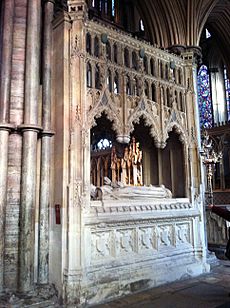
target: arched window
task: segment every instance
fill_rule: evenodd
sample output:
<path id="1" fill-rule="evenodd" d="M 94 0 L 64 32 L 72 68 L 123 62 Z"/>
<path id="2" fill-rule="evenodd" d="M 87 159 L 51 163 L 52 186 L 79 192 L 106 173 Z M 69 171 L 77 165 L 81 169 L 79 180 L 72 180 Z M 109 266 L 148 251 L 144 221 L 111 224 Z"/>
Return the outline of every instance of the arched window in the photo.
<path id="1" fill-rule="evenodd" d="M 165 79 L 168 80 L 169 78 L 169 73 L 168 64 L 166 64 L 165 67 Z"/>
<path id="2" fill-rule="evenodd" d="M 200 123 L 201 127 L 203 127 L 207 128 L 212 127 L 213 119 L 212 108 L 210 90 L 210 82 L 208 70 L 207 66 L 203 65 L 199 68 L 197 81 L 198 83 L 198 98 L 200 117 Z"/>
<path id="3" fill-rule="evenodd" d="M 132 54 L 132 68 L 136 70 L 138 70 L 138 68 L 137 55 L 135 51 L 133 51 Z"/>
<path id="4" fill-rule="evenodd" d="M 152 97 L 152 101 L 156 102 L 156 88 L 154 82 L 151 86 Z"/>
<path id="5" fill-rule="evenodd" d="M 181 86 L 182 82 L 182 72 L 181 68 L 179 68 L 178 73 L 178 82 Z"/>
<path id="6" fill-rule="evenodd" d="M 134 78 L 133 81 L 133 95 L 135 96 L 139 96 L 138 82 L 137 78 Z"/>
<path id="7" fill-rule="evenodd" d="M 129 68 L 130 66 L 129 56 L 129 52 L 127 48 L 125 48 L 124 53 L 124 65 Z"/>
<path id="8" fill-rule="evenodd" d="M 100 49 L 99 44 L 99 40 L 97 36 L 96 36 L 94 40 L 94 56 L 99 57 Z"/>
<path id="9" fill-rule="evenodd" d="M 176 70 L 177 69 L 173 68 L 173 73 L 172 71 L 173 75 L 173 78 L 176 83 Z"/>
<path id="10" fill-rule="evenodd" d="M 170 92 L 169 88 L 167 88 L 166 93 L 166 102 L 167 106 L 171 108 L 172 106 L 171 105 L 170 96 Z"/>
<path id="11" fill-rule="evenodd" d="M 116 71 L 114 78 L 114 93 L 117 94 L 119 93 L 119 77 L 117 72 Z"/>
<path id="12" fill-rule="evenodd" d="M 111 60 L 111 46 L 109 42 L 110 41 L 107 41 L 106 46 L 106 56 L 108 60 Z"/>
<path id="13" fill-rule="evenodd" d="M 160 78 L 164 79 L 164 72 L 163 68 L 163 64 L 160 60 Z"/>
<path id="14" fill-rule="evenodd" d="M 144 86 L 145 84 L 145 95 L 148 99 L 149 97 L 149 86 L 147 81 L 146 80 Z"/>
<path id="15" fill-rule="evenodd" d="M 86 75 L 87 81 L 87 87 L 92 87 L 92 68 L 90 63 L 88 61 L 87 66 L 87 77 Z"/>
<path id="16" fill-rule="evenodd" d="M 151 58 L 150 63 L 150 67 L 152 77 L 153 76 L 155 76 L 155 61 Z"/>
<path id="17" fill-rule="evenodd" d="M 179 96 L 180 108 L 181 111 L 184 112 L 184 108 L 183 97 L 182 93 L 180 92 Z"/>
<path id="18" fill-rule="evenodd" d="M 127 95 L 131 95 L 131 85 L 130 78 L 128 75 L 126 78 L 126 93 Z"/>
<path id="19" fill-rule="evenodd" d="M 148 74 L 148 59 L 146 55 L 145 54 L 143 61 L 144 69 L 146 74 Z"/>
<path id="20" fill-rule="evenodd" d="M 91 56 L 91 37 L 90 33 L 87 33 L 86 36 L 86 52 L 90 54 Z"/>
<path id="21" fill-rule="evenodd" d="M 116 42 L 113 46 L 113 59 L 115 63 L 119 63 L 118 62 L 117 54 L 118 55 L 117 45 Z"/>
<path id="22" fill-rule="evenodd" d="M 95 87 L 96 89 L 100 89 L 101 88 L 100 77 L 100 69 L 98 65 L 96 65 L 95 70 Z"/>
<path id="23" fill-rule="evenodd" d="M 110 92 L 112 92 L 112 75 L 110 70 L 108 70 L 107 77 L 107 86 Z"/>
<path id="24" fill-rule="evenodd" d="M 174 93 L 174 95 L 175 103 L 177 107 L 178 111 L 180 108 L 178 105 L 178 94 L 176 90 Z"/>

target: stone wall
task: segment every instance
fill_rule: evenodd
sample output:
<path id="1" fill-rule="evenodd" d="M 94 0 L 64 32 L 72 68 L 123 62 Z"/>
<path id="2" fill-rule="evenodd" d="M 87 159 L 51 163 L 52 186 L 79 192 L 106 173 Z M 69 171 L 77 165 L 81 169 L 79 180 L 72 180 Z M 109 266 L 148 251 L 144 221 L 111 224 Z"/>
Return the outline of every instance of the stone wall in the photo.
<path id="1" fill-rule="evenodd" d="M 8 187 L 6 213 L 5 236 L 5 283 L 7 288 L 13 289 L 17 289 L 18 269 L 19 230 L 20 191 L 21 173 L 22 138 L 21 134 L 16 131 L 10 135 L 9 140 L 8 174 Z M 25 0 L 15 0 L 14 17 L 14 23 L 13 46 L 12 60 L 11 83 L 10 106 L 10 122 L 16 127 L 23 122 L 24 87 L 25 65 L 26 24 L 27 1 Z"/>

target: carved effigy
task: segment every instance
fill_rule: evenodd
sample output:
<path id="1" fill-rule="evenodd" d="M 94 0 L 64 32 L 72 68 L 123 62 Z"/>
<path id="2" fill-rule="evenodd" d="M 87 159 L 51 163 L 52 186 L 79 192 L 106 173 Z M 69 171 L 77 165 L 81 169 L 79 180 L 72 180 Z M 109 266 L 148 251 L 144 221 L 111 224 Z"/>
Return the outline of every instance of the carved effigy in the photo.
<path id="1" fill-rule="evenodd" d="M 114 200 L 133 199 L 144 199 L 142 200 L 151 199 L 159 199 L 172 198 L 172 192 L 163 185 L 157 186 L 149 185 L 151 186 L 126 186 L 122 184 L 124 183 L 118 182 L 112 182 L 109 178 L 105 177 L 104 180 L 105 185 L 100 187 L 102 194 L 98 198 L 98 188 L 91 184 L 91 195 L 92 199 L 99 200 L 106 200 L 110 199 Z"/>

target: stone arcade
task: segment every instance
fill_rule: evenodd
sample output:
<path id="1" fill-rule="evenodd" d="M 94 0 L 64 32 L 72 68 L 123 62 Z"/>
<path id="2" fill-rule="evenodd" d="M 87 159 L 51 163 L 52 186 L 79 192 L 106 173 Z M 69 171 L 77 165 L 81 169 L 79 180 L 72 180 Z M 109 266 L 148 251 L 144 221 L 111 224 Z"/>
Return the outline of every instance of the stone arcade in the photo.
<path id="1" fill-rule="evenodd" d="M 121 14 L 116 6 L 112 9 L 113 23 L 99 19 L 96 3 L 100 1 L 43 1 L 42 55 L 40 64 L 40 1 L 5 1 L 2 11 L 2 44 L 0 142 L 1 146 L 0 169 L 0 235 L 0 289 L 27 292 L 33 289 L 35 284 L 54 284 L 65 303 L 81 306 L 97 303 L 142 289 L 156 286 L 179 279 L 199 275 L 209 270 L 206 258 L 206 246 L 204 226 L 202 173 L 199 151 L 199 124 L 196 103 L 196 73 L 199 48 L 178 46 L 181 55 L 176 55 L 147 42 L 147 34 L 134 35 L 135 22 L 126 29 L 118 25 Z M 101 189 L 103 196 L 92 198 L 92 185 Z M 102 187 L 109 183 L 110 189 L 107 196 Z M 135 8 L 135 18 L 139 21 L 139 11 Z M 141 19 L 141 30 L 145 25 Z M 11 77 L 11 88 L 8 82 Z"/>

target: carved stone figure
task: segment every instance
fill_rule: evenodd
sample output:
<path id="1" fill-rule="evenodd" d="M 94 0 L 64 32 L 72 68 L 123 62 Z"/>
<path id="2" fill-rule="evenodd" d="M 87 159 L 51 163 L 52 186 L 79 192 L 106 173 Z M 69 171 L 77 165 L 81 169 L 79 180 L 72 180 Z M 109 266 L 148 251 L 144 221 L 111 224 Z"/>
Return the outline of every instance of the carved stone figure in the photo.
<path id="1" fill-rule="evenodd" d="M 102 200 L 109 199 L 121 200 L 122 199 L 150 199 L 148 198 L 157 199 L 172 198 L 172 194 L 170 190 L 166 188 L 165 187 L 164 185 L 158 186 L 125 186 L 120 182 L 113 183 L 110 179 L 105 177 L 103 182 L 107 184 L 101 187 L 102 195 Z M 91 185 L 91 195 L 94 199 L 99 200 L 96 196 L 98 187 L 97 189 L 95 186 Z"/>

